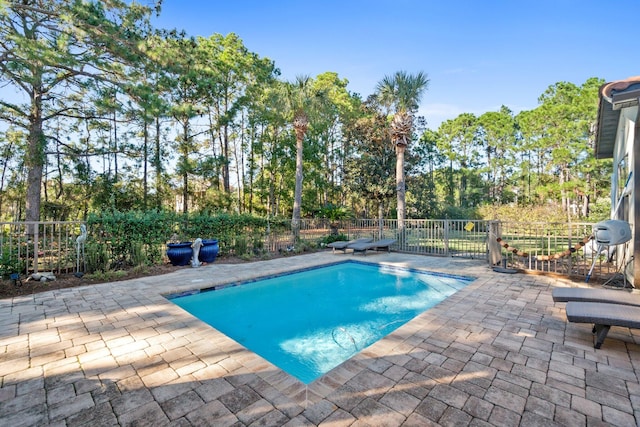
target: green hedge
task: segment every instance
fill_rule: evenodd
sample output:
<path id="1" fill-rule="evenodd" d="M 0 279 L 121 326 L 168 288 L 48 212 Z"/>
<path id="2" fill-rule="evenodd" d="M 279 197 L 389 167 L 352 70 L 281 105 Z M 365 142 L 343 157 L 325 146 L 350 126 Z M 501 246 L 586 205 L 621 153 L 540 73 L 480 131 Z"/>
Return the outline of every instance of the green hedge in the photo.
<path id="1" fill-rule="evenodd" d="M 165 244 L 174 241 L 193 241 L 197 238 L 219 240 L 220 256 L 231 254 L 241 256 L 251 252 L 255 254 L 262 250 L 262 238 L 269 232 L 281 232 L 289 229 L 288 221 L 280 219 L 269 219 L 250 215 L 216 214 L 190 214 L 186 215 L 160 211 L 130 212 L 107 211 L 93 214 L 88 217 L 87 222 L 90 238 L 87 242 L 86 248 L 89 271 L 104 270 L 129 266 L 158 264 L 163 261 Z"/>

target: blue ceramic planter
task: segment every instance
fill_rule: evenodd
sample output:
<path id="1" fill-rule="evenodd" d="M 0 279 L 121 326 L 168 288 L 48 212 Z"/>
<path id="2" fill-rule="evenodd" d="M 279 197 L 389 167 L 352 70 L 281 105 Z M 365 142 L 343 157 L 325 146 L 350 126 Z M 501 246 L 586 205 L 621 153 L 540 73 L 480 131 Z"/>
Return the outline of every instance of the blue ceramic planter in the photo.
<path id="1" fill-rule="evenodd" d="M 177 266 L 181 266 L 188 265 L 192 257 L 192 253 L 191 242 L 181 242 L 179 243 L 171 243 L 167 244 L 167 255 L 172 265 Z"/>
<path id="2" fill-rule="evenodd" d="M 210 263 L 214 262 L 216 258 L 219 251 L 218 239 L 202 239 L 202 246 L 200 249 L 198 259 L 201 262 L 206 263 Z"/>

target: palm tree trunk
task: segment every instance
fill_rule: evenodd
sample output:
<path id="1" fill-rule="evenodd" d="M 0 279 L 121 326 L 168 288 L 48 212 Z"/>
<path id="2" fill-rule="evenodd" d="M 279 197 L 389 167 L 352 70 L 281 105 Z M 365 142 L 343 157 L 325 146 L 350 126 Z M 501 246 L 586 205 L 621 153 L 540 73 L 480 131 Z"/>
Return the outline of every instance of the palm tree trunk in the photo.
<path id="1" fill-rule="evenodd" d="M 401 145 L 396 145 L 396 175 L 397 209 L 398 231 L 400 233 L 404 231 L 405 225 L 406 208 L 405 195 L 405 175 L 404 171 L 405 155 L 405 146 Z"/>
<path id="2" fill-rule="evenodd" d="M 295 184 L 294 199 L 292 219 L 292 230 L 296 242 L 299 238 L 301 210 L 302 186 L 303 180 L 303 135 L 297 135 L 296 140 L 296 167 Z"/>

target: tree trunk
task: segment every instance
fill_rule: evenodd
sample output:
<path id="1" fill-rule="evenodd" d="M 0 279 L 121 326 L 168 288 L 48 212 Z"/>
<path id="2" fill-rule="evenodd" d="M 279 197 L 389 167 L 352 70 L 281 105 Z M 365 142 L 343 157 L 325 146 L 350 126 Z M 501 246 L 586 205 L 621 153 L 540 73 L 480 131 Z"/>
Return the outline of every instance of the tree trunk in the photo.
<path id="1" fill-rule="evenodd" d="M 13 150 L 13 143 L 10 141 L 8 141 L 8 145 L 3 153 L 5 156 L 2 160 L 2 171 L 0 175 L 0 217 L 2 217 L 4 202 L 3 197 L 5 193 L 5 184 L 6 174 L 8 167 L 10 157 Z"/>
<path id="2" fill-rule="evenodd" d="M 114 183 L 117 184 L 119 179 L 118 172 L 118 142 L 117 119 L 117 113 L 114 108 L 113 119 L 113 134 L 114 140 L 113 138 L 114 148 Z"/>
<path id="3" fill-rule="evenodd" d="M 277 151 L 275 149 L 277 142 L 279 133 L 277 128 L 274 130 L 273 145 L 271 158 L 269 162 L 269 172 L 270 176 L 269 185 L 269 190 L 268 209 L 272 216 L 276 216 L 278 212 L 276 196 L 277 175 L 276 174 L 277 163 L 278 159 L 276 155 Z"/>
<path id="4" fill-rule="evenodd" d="M 147 176 L 148 172 L 148 124 L 146 118 L 146 111 L 144 115 L 143 134 L 143 208 L 146 212 L 148 204 L 148 180 Z"/>
<path id="5" fill-rule="evenodd" d="M 63 173 L 62 169 L 61 148 L 59 142 L 61 140 L 59 134 L 60 128 L 59 121 L 56 130 L 57 147 L 56 152 L 56 167 L 58 175 L 57 184 L 56 199 L 56 203 L 62 198 L 64 191 Z M 53 219 L 56 220 L 56 218 Z"/>
<path id="6" fill-rule="evenodd" d="M 241 115 L 240 134 L 240 152 L 238 155 L 238 145 L 236 142 L 236 153 L 235 157 L 236 163 L 236 169 L 238 201 L 238 210 L 240 214 L 245 210 L 245 202 L 244 198 L 245 190 L 245 184 L 244 177 L 246 177 L 245 164 L 245 135 L 247 131 L 245 128 L 245 112 L 243 111 Z"/>
<path id="7" fill-rule="evenodd" d="M 27 181 L 26 214 L 26 221 L 38 221 L 40 216 L 41 194 L 42 176 L 43 168 L 43 164 L 33 164 L 28 168 Z M 29 147 L 30 155 L 32 155 L 33 147 Z M 34 142 L 30 141 L 30 145 Z"/>
<path id="8" fill-rule="evenodd" d="M 569 209 L 569 203 L 568 198 L 566 192 L 564 188 L 564 183 L 566 182 L 565 175 L 565 168 L 563 167 L 560 172 L 559 177 L 559 184 L 561 196 L 561 200 L 562 210 L 568 213 Z"/>
<path id="9" fill-rule="evenodd" d="M 161 134 L 161 127 L 160 118 L 156 116 L 155 125 L 156 130 L 155 141 L 154 166 L 155 170 L 155 200 L 155 206 L 159 211 L 162 206 L 162 174 L 161 151 L 161 146 L 160 142 Z"/>
<path id="10" fill-rule="evenodd" d="M 379 223 L 378 232 L 378 239 L 382 239 L 383 235 L 384 227 L 384 201 L 382 200 L 378 200 L 378 225 Z"/>
<path id="11" fill-rule="evenodd" d="M 214 125 L 213 114 L 211 108 L 209 108 L 209 115 L 208 113 L 209 121 L 209 132 L 211 143 L 211 155 L 214 160 L 217 156 L 216 147 L 216 129 Z M 216 161 L 214 164 L 215 170 L 214 178 L 215 182 L 211 184 L 214 185 L 217 190 L 220 190 L 220 178 L 221 172 L 220 163 Z"/>
<path id="12" fill-rule="evenodd" d="M 244 170 L 240 168 L 242 168 L 244 163 L 243 152 L 242 147 L 240 147 L 240 151 L 238 154 L 238 142 L 234 146 L 234 156 L 236 164 L 236 174 L 237 186 L 238 208 L 238 213 L 243 213 L 243 199 L 242 195 L 243 187 L 242 176 L 244 176 Z"/>
<path id="13" fill-rule="evenodd" d="M 40 217 L 41 197 L 41 192 L 43 172 L 45 140 L 45 136 L 43 130 L 41 91 L 35 89 L 41 86 L 34 83 L 34 90 L 31 102 L 31 110 L 26 163 L 28 171 L 27 178 L 26 211 L 26 221 L 39 221 Z M 29 235 L 34 234 L 33 227 L 29 227 L 28 232 Z"/>
<path id="14" fill-rule="evenodd" d="M 468 205 L 467 188 L 468 184 L 467 173 L 466 162 L 462 160 L 460 171 L 460 183 L 459 206 L 465 209 Z"/>
<path id="15" fill-rule="evenodd" d="M 487 165 L 490 165 L 487 169 L 487 180 L 489 183 L 489 198 L 493 204 L 496 202 L 496 193 L 497 195 L 495 184 L 495 175 L 493 169 L 492 161 L 491 156 L 491 147 L 487 141 Z"/>
<path id="16" fill-rule="evenodd" d="M 296 140 L 296 165 L 295 184 L 294 199 L 292 219 L 292 230 L 294 234 L 294 239 L 298 240 L 299 236 L 301 209 L 302 188 L 303 182 L 303 135 L 297 135 Z"/>
<path id="17" fill-rule="evenodd" d="M 587 218 L 589 216 L 590 202 L 590 195 L 587 193 L 585 193 L 582 199 L 582 204 L 581 213 L 583 218 Z"/>
<path id="18" fill-rule="evenodd" d="M 331 154 L 330 154 L 333 150 L 333 142 L 332 138 L 327 138 L 330 142 L 327 144 L 325 144 L 326 148 L 324 155 L 324 186 L 322 194 L 322 205 L 326 205 L 329 201 L 329 187 L 334 188 L 333 183 L 333 175 L 331 165 Z"/>
<path id="19" fill-rule="evenodd" d="M 256 139 L 256 135 L 255 128 L 252 128 L 250 144 L 249 170 L 249 194 L 248 205 L 249 213 L 253 214 L 254 210 L 253 202 L 254 194 L 254 175 L 256 168 L 256 161 L 255 157 L 254 144 Z M 264 123 L 261 130 L 260 135 L 264 135 Z M 261 169 L 264 170 L 262 163 L 261 165 Z"/>
<path id="20" fill-rule="evenodd" d="M 284 215 L 285 211 L 285 208 L 282 208 L 282 211 L 280 211 L 281 205 L 280 200 L 283 193 L 283 189 L 285 184 L 284 176 L 283 174 L 279 174 L 278 179 L 278 187 L 277 192 L 275 198 L 275 203 L 274 207 L 275 209 L 276 215 Z"/>
<path id="21" fill-rule="evenodd" d="M 405 176 L 404 172 L 405 154 L 405 146 L 401 145 L 396 145 L 396 181 L 397 203 L 397 208 L 398 232 L 404 231 L 405 225 L 406 210 L 405 195 L 406 190 L 405 187 Z"/>
<path id="22" fill-rule="evenodd" d="M 230 195 L 231 191 L 230 186 L 230 164 L 229 141 L 229 126 L 225 121 L 224 128 L 224 167 L 223 165 L 224 173 L 223 175 L 224 179 L 224 190 L 226 194 Z M 224 115 L 226 116 L 229 112 L 229 95 L 227 91 L 225 91 L 224 100 Z"/>
<path id="23" fill-rule="evenodd" d="M 231 191 L 230 188 L 230 170 L 229 166 L 230 160 L 229 146 L 228 125 L 225 125 L 223 135 L 224 135 L 223 146 L 223 158 L 224 162 L 223 167 L 223 180 L 224 192 L 229 195 Z"/>
<path id="24" fill-rule="evenodd" d="M 188 213 L 188 193 L 189 195 L 188 188 L 188 174 L 185 170 L 183 173 L 183 213 Z"/>
<path id="25" fill-rule="evenodd" d="M 188 149 L 189 129 L 189 125 L 187 118 L 183 125 L 183 138 L 184 150 L 182 154 L 184 158 L 183 183 L 183 213 L 188 213 L 188 169 L 187 171 L 188 163 Z"/>
<path id="26" fill-rule="evenodd" d="M 268 203 L 268 210 L 272 216 L 277 215 L 275 190 L 276 186 L 276 175 L 271 168 L 269 172 L 270 176 L 269 182 Z"/>

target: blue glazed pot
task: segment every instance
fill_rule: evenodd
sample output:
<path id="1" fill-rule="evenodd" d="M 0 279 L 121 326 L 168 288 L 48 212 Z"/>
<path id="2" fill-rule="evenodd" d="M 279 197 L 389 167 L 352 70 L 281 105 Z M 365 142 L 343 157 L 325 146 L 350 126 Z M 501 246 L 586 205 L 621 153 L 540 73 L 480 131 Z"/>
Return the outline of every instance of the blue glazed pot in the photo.
<path id="1" fill-rule="evenodd" d="M 219 251 L 218 239 L 203 239 L 202 242 L 202 246 L 200 249 L 198 258 L 199 262 L 210 263 L 214 262 L 216 258 Z"/>
<path id="2" fill-rule="evenodd" d="M 181 242 L 179 243 L 171 243 L 167 244 L 167 255 L 172 265 L 177 266 L 181 266 L 188 265 L 192 257 L 192 253 L 191 242 Z"/>

